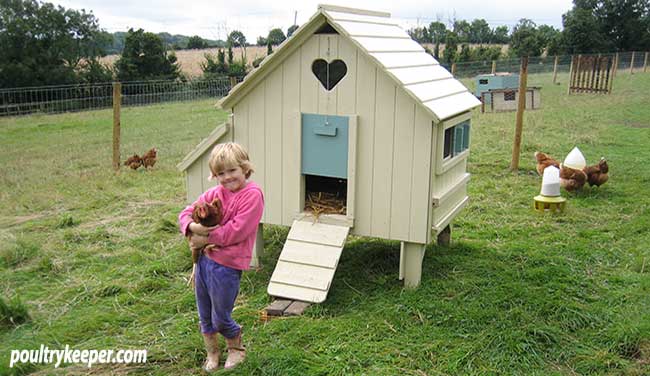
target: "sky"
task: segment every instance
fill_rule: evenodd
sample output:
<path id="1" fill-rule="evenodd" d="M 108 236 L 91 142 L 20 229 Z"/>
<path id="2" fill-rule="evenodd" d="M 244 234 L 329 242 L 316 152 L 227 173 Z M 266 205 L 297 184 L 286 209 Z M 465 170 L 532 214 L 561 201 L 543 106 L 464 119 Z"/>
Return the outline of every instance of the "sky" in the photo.
<path id="1" fill-rule="evenodd" d="M 130 28 L 142 28 L 153 33 L 165 32 L 190 36 L 195 35 L 214 40 L 219 39 L 225 40 L 228 33 L 233 30 L 241 30 L 249 43 L 255 43 L 258 36 L 266 36 L 270 29 L 279 27 L 284 31 L 295 22 L 299 25 L 305 23 L 317 10 L 318 3 L 389 12 L 405 29 L 426 25 L 437 20 L 447 24 L 449 29 L 451 19 L 462 19 L 470 21 L 477 18 L 483 18 L 493 27 L 505 25 L 511 28 L 522 18 L 528 18 L 538 24 L 546 24 L 562 29 L 562 15 L 572 8 L 572 0 L 546 0 L 542 1 L 502 0 L 485 1 L 471 0 L 354 0 L 288 0 L 282 1 L 234 0 L 160 0 L 156 1 L 130 0 L 44 0 L 67 8 L 90 11 L 99 19 L 100 26 L 108 32 L 126 31 Z"/>

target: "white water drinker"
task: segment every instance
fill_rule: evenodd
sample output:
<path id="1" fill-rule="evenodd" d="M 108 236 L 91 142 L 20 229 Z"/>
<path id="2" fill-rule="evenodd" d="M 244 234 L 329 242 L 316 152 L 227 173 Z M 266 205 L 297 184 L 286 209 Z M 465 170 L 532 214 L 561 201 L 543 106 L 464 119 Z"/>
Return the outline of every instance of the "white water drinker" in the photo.
<path id="1" fill-rule="evenodd" d="M 574 169 L 581 170 L 586 166 L 586 160 L 581 152 L 578 147 L 574 147 L 571 151 L 566 157 L 564 161 L 563 165 Z"/>
<path id="2" fill-rule="evenodd" d="M 540 195 L 548 197 L 555 197 L 560 196 L 560 186 L 559 169 L 553 166 L 549 166 L 544 170 Z"/>

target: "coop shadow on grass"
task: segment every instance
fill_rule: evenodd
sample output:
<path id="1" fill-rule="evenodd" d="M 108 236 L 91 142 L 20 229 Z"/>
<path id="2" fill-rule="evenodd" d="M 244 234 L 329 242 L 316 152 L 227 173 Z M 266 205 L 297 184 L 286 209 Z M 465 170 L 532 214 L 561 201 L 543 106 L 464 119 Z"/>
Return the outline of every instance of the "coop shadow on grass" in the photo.
<path id="1" fill-rule="evenodd" d="M 371 300 L 384 299 L 391 296 L 398 299 L 404 290 L 404 283 L 399 278 L 400 242 L 373 238 L 365 238 L 356 237 L 348 239 L 342 255 L 327 300 L 323 303 L 327 308 L 341 313 L 347 310 L 360 300 Z M 488 258 L 488 254 L 471 245 L 459 242 L 447 247 L 441 247 L 434 244 L 427 245 L 423 265 L 421 285 L 413 293 L 426 293 L 427 285 L 436 284 L 437 280 L 443 279 L 456 268 L 465 268 L 475 261 L 474 256 Z"/>

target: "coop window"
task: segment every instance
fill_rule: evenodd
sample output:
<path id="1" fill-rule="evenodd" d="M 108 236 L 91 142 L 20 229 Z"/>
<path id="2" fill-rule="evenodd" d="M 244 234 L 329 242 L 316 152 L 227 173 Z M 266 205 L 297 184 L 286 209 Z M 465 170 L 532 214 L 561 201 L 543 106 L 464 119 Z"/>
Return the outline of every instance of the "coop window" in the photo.
<path id="1" fill-rule="evenodd" d="M 470 133 L 470 121 L 467 120 L 454 126 L 445 129 L 444 138 L 444 142 L 443 159 L 452 158 L 457 155 L 468 149 Z"/>
<path id="2" fill-rule="evenodd" d="M 312 175 L 305 175 L 305 204 L 304 211 L 312 213 L 316 215 L 327 214 L 335 214 L 346 215 L 347 197 L 347 179 L 336 178 Z"/>
<path id="3" fill-rule="evenodd" d="M 488 79 L 479 79 L 479 84 L 483 85 L 487 85 L 488 83 Z"/>
<path id="4" fill-rule="evenodd" d="M 504 94 L 504 101 L 513 101 L 515 100 L 515 96 L 516 92 L 514 91 L 505 91 Z"/>

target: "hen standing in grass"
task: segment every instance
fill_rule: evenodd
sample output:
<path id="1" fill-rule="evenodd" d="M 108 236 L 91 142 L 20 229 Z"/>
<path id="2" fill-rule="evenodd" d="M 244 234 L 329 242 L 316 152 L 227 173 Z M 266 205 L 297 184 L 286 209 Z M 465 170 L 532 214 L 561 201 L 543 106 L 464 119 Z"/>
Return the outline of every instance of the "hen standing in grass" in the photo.
<path id="1" fill-rule="evenodd" d="M 534 155 L 536 159 L 537 163 L 536 169 L 539 175 L 543 177 L 543 171 L 549 166 L 553 166 L 559 169 L 560 165 L 558 161 L 550 157 L 549 155 L 542 152 L 535 152 Z"/>
<path id="2" fill-rule="evenodd" d="M 584 172 L 587 176 L 587 180 L 590 186 L 599 186 L 603 184 L 608 181 L 608 165 L 606 160 L 603 156 L 598 164 L 592 166 L 588 166 L 583 169 Z"/>
<path id="3" fill-rule="evenodd" d="M 156 148 L 152 148 L 143 155 L 141 159 L 142 159 L 142 163 L 146 170 L 149 166 L 153 168 L 157 160 L 157 150 Z"/>
<path id="4" fill-rule="evenodd" d="M 587 179 L 587 175 L 581 170 L 572 168 L 564 165 L 560 165 L 560 184 L 566 191 L 572 192 L 581 189 L 584 185 Z"/>
<path id="5" fill-rule="evenodd" d="M 220 200 L 216 198 L 210 204 L 203 202 L 195 205 L 192 214 L 192 220 L 196 223 L 198 223 L 206 227 L 212 227 L 220 224 L 222 217 L 222 205 Z M 196 266 L 202 251 L 201 249 L 192 249 L 193 268 L 188 283 L 195 287 L 195 276 Z"/>
<path id="6" fill-rule="evenodd" d="M 141 166 L 142 166 L 143 162 L 141 158 L 136 154 L 134 154 L 134 155 L 128 158 L 124 163 L 125 166 L 129 166 L 131 169 L 136 170 Z"/>

